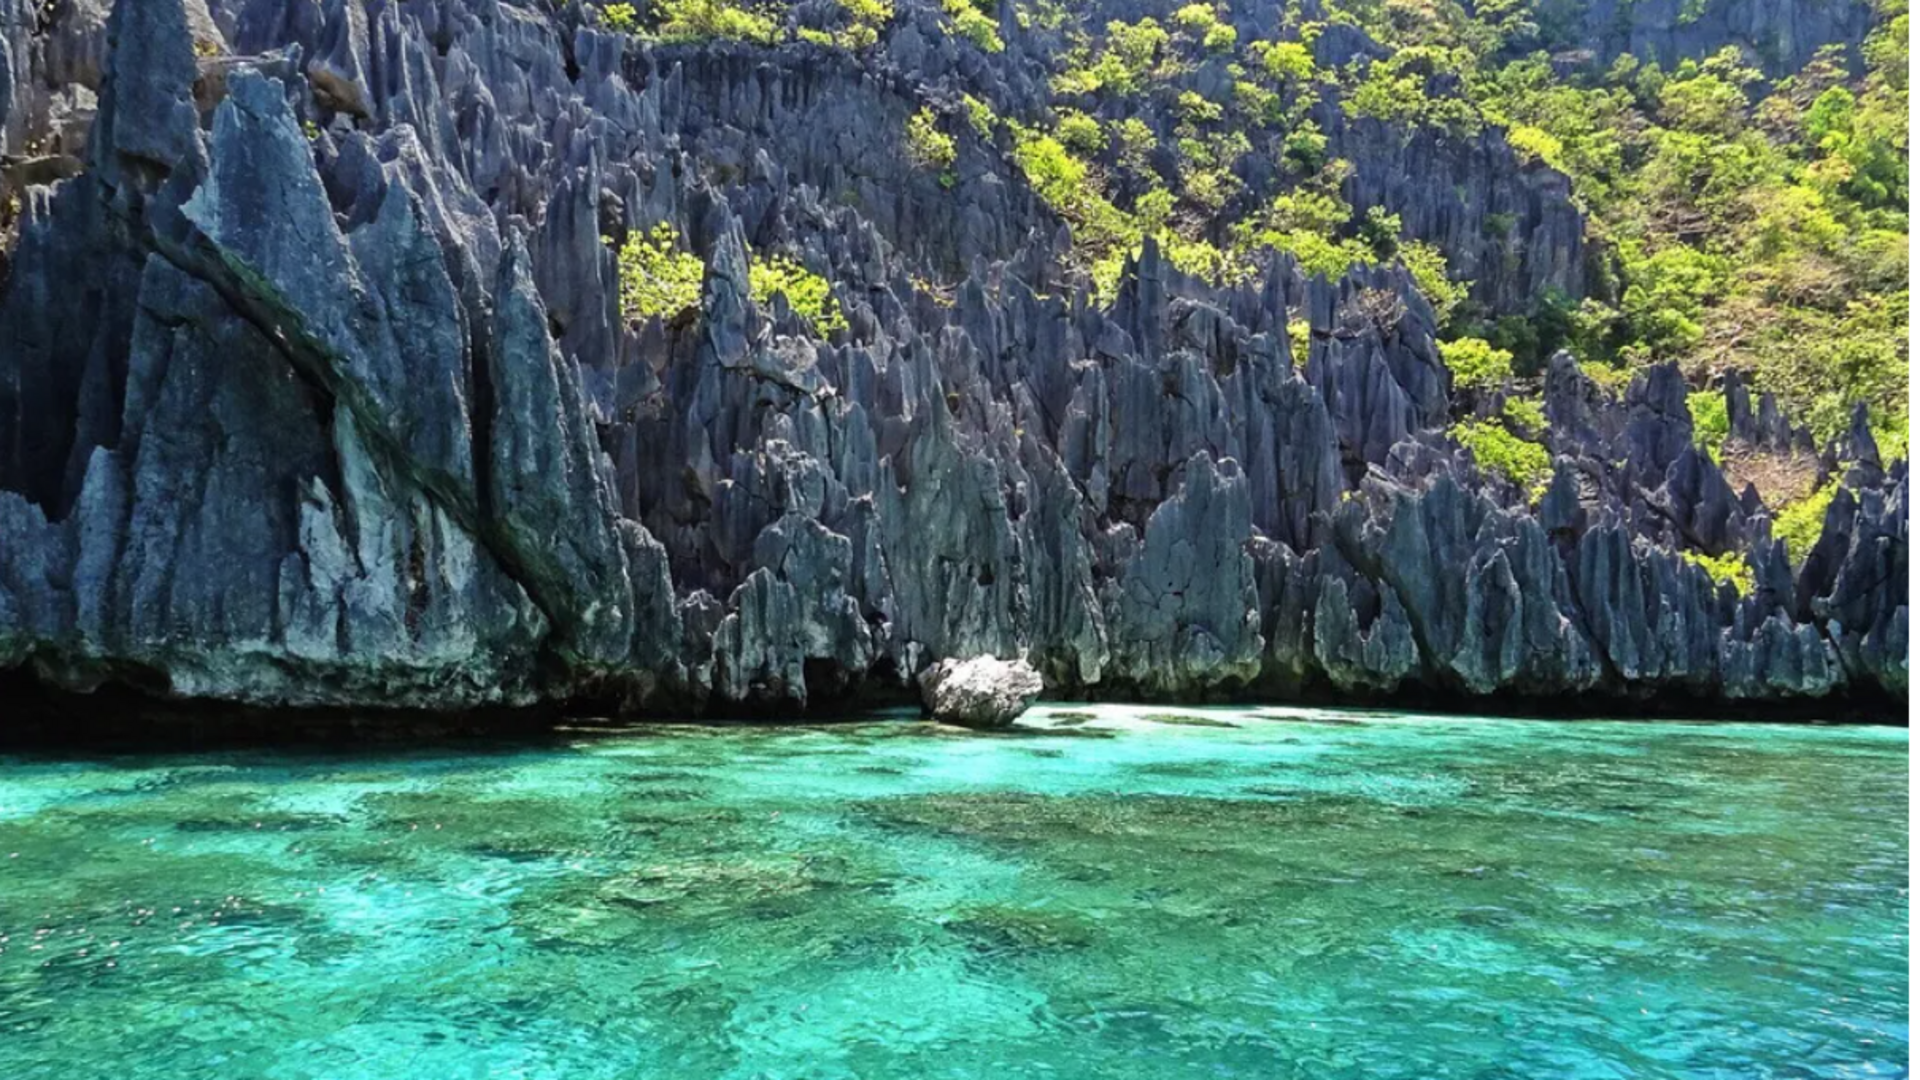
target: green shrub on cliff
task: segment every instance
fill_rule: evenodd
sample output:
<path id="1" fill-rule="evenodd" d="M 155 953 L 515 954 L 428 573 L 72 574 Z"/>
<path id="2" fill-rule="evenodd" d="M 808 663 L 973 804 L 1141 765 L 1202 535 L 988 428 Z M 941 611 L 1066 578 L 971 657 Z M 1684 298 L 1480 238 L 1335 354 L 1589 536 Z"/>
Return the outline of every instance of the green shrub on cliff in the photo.
<path id="1" fill-rule="evenodd" d="M 1685 561 L 1702 569 L 1716 582 L 1733 586 L 1738 593 L 1744 596 L 1752 591 L 1754 582 L 1751 567 L 1743 554 L 1732 552 L 1716 557 L 1693 551 L 1684 551 L 1679 553 Z"/>
<path id="2" fill-rule="evenodd" d="M 909 156 L 918 166 L 936 170 L 945 170 L 952 166 L 957 156 L 957 147 L 953 138 L 940 129 L 938 117 L 928 108 L 923 107 L 909 117 L 906 127 L 906 140 Z"/>
<path id="3" fill-rule="evenodd" d="M 1457 340 L 1439 343 L 1441 358 L 1453 375 L 1456 389 L 1491 390 L 1499 388 L 1513 377 L 1512 352 L 1495 347 L 1482 338 L 1466 337 Z"/>
<path id="4" fill-rule="evenodd" d="M 1522 489 L 1532 499 L 1537 499 L 1544 493 L 1551 476 L 1551 456 L 1544 446 L 1515 435 L 1500 423 L 1470 420 L 1450 426 L 1448 433 L 1473 455 L 1476 462 L 1483 470 L 1504 476 Z"/>
<path id="5" fill-rule="evenodd" d="M 797 261 L 781 254 L 767 257 L 754 256 L 749 265 L 749 290 L 756 304 L 769 305 L 775 293 L 783 295 L 794 312 L 809 323 L 816 333 L 823 335 L 848 328 L 848 322 L 825 278 L 810 271 Z"/>
<path id="6" fill-rule="evenodd" d="M 1223 52 L 1231 49 L 1237 41 L 1237 32 L 1231 27 L 1220 22 L 1213 7 L 1204 3 L 1191 3 L 1177 10 L 1174 15 L 1174 22 L 1184 31 L 1199 41 L 1204 49 L 1211 52 Z"/>
<path id="7" fill-rule="evenodd" d="M 1796 566 L 1803 560 L 1819 538 L 1823 530 L 1826 513 L 1840 486 L 1839 481 L 1834 479 L 1805 497 L 1783 507 L 1773 520 L 1773 539 L 1786 542 L 1790 563 Z"/>
<path id="8" fill-rule="evenodd" d="M 1730 425 L 1725 392 L 1719 389 L 1709 388 L 1687 394 L 1687 403 L 1693 426 L 1694 441 L 1717 462 L 1720 458 L 1721 448 L 1730 434 Z"/>
<path id="9" fill-rule="evenodd" d="M 765 45 L 775 44 L 783 37 L 781 17 L 770 9 L 749 7 L 726 0 L 656 0 L 655 9 L 660 17 L 654 33 L 660 40 L 669 42 L 734 39 Z"/>
<path id="10" fill-rule="evenodd" d="M 1096 155 L 1106 149 L 1107 139 L 1098 120 L 1076 109 L 1064 109 L 1059 111 L 1055 129 L 1057 138 L 1067 148 L 1079 154 Z"/>
<path id="11" fill-rule="evenodd" d="M 631 231 L 616 255 L 620 309 L 624 319 L 635 322 L 657 317 L 670 320 L 698 307 L 705 269 L 700 257 L 678 249 L 674 227 L 662 222 L 650 232 Z"/>
<path id="12" fill-rule="evenodd" d="M 623 3 L 606 4 L 600 8 L 600 18 L 602 25 L 615 32 L 622 33 L 631 33 L 638 27 L 638 18 L 635 6 L 630 3 Z"/>
<path id="13" fill-rule="evenodd" d="M 999 33 L 998 24 L 990 14 L 979 7 L 971 0 L 943 0 L 943 8 L 955 33 L 988 53 L 998 53 L 1004 50 L 1004 43 Z"/>

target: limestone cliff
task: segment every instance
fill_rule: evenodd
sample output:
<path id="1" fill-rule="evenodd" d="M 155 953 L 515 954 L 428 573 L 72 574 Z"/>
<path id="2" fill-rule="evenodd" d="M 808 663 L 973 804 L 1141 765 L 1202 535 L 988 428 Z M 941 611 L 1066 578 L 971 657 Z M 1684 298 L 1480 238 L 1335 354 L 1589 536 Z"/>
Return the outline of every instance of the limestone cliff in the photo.
<path id="1" fill-rule="evenodd" d="M 1906 699 L 1907 466 L 1880 462 L 1864 427 L 1822 467 L 1850 478 L 1810 556 L 1792 566 L 1762 506 L 1695 446 L 1682 381 L 1656 368 L 1615 394 L 1558 357 L 1545 377 L 1554 481 L 1539 500 L 1486 473 L 1441 433 L 1459 404 L 1436 349 L 1433 309 L 1397 267 L 1310 278 L 1279 254 L 1252 283 L 1216 287 L 1175 270 L 1150 241 L 1103 306 L 1062 258 L 1064 227 L 1009 163 L 1006 143 L 962 131 L 950 178 L 914 167 L 901 138 L 908 116 L 969 88 L 1017 111 L 1044 81 L 1011 15 L 1003 54 L 937 32 L 938 8 L 907 3 L 877 48 L 645 43 L 587 25 L 580 8 L 485 0 L 118 0 L 62 0 L 51 23 L 24 0 L 1 0 L 0 130 L 19 216 L 0 301 L 0 663 L 64 688 L 122 683 L 169 695 L 275 705 L 463 707 L 560 701 L 651 711 L 789 709 L 907 685 L 934 661 L 985 654 L 1030 660 L 1053 694 L 1176 698 L 1413 692 L 1605 699 Z M 1352 200 L 1386 205 L 1473 274 L 1483 303 L 1516 312 L 1547 287 L 1580 294 L 1583 229 L 1563 176 L 1516 159 L 1497 130 L 1454 141 L 1326 119 L 1354 166 Z M 708 265 L 696 318 L 624 320 L 609 241 L 666 221 Z M 787 251 L 831 280 L 850 327 L 821 338 L 783 302 L 751 299 L 749 253 Z M 1736 439 L 1805 439 L 1731 383 Z M 1749 559 L 1754 588 L 1720 585 L 1682 552 Z M 1490 216 L 1512 228 L 1489 248 Z"/>

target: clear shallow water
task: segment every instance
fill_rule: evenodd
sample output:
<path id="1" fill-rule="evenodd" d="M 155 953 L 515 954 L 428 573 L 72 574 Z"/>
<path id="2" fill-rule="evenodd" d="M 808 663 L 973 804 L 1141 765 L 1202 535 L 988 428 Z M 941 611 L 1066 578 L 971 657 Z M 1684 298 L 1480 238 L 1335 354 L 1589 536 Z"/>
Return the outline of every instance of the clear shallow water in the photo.
<path id="1" fill-rule="evenodd" d="M 1285 710 L 1166 710 L 1062 708 L 1031 713 L 1029 735 L 966 737 L 911 723 L 776 729 L 675 728 L 500 752 L 231 753 L 57 761 L 0 757 L 0 1077 L 10 1078 L 818 1078 L 1340 1078 L 1887 1077 L 1907 1072 L 1907 731 L 1900 729 L 1520 722 Z"/>

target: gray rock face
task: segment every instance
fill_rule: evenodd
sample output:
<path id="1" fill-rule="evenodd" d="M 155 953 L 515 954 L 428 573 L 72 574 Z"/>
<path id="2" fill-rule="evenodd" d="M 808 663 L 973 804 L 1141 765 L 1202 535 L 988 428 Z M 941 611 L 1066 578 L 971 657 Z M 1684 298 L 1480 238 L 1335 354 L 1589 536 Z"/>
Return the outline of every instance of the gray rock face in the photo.
<path id="1" fill-rule="evenodd" d="M 1040 676 L 1024 660 L 1006 661 L 984 656 L 965 660 L 949 658 L 927 669 L 918 679 L 926 709 L 935 720 L 974 728 L 1005 728 L 1025 712 L 1044 687 Z"/>
<path id="2" fill-rule="evenodd" d="M 916 676 L 968 657 L 1009 657 L 960 715 L 1007 719 L 1035 694 L 1172 699 L 1297 694 L 1776 701 L 1837 695 L 1896 703 L 1906 697 L 1906 463 L 1882 461 L 1864 425 L 1824 466 L 1846 483 L 1811 554 L 1792 567 L 1756 494 L 1738 493 L 1696 443 L 1679 372 L 1654 368 L 1617 396 L 1556 356 L 1545 377 L 1554 480 L 1539 503 L 1482 473 L 1442 432 L 1455 412 L 1429 306 L 1398 268 L 1311 279 L 1281 255 L 1249 283 L 1219 288 L 1181 274 L 1149 242 L 1104 308 L 1060 259 L 1063 230 L 995 143 L 959 123 L 951 187 L 907 156 L 899 133 L 928 90 L 985 94 L 1010 116 L 1042 102 L 1048 55 L 1007 21 L 1008 50 L 991 58 L 940 33 L 932 5 L 910 0 L 874 51 L 637 43 L 533 6 L 481 1 L 283 4 L 273 0 L 120 0 L 111 15 L 82 3 L 49 34 L 0 19 L 8 50 L 35 77 L 6 86 L 0 150 L 48 139 L 73 159 L 67 178 L 28 188 L 0 302 L 0 664 L 70 690 L 120 683 L 167 695 L 270 705 L 466 707 L 578 702 L 640 712 L 787 710 L 913 692 Z M 1580 219 L 1560 176 L 1518 164 L 1496 131 L 1462 142 L 1327 118 L 1358 204 L 1383 202 L 1480 280 L 1476 298 L 1495 314 L 1521 312 L 1546 290 L 1581 291 Z M 664 222 L 708 266 L 697 310 L 675 320 L 623 320 L 610 241 Z M 753 300 L 750 260 L 779 251 L 829 278 L 849 326 L 819 335 L 783 299 Z M 1727 383 L 1731 439 L 1754 452 L 1813 453 L 1772 401 Z M 1747 559 L 1756 585 L 1742 596 L 1679 553 Z M 1366 52 L 1358 31 L 1326 34 L 1318 47 Z"/>
<path id="3" fill-rule="evenodd" d="M 1701 59 L 1731 45 L 1775 77 L 1799 71 L 1823 45 L 1840 45 L 1847 53 L 1856 53 L 1870 26 L 1873 6 L 1865 0 L 1706 0 L 1705 4 L 1684 0 L 1596 0 L 1581 6 L 1580 13 L 1586 44 L 1598 55 L 1612 56 L 1624 53 L 1670 68 L 1683 59 Z"/>

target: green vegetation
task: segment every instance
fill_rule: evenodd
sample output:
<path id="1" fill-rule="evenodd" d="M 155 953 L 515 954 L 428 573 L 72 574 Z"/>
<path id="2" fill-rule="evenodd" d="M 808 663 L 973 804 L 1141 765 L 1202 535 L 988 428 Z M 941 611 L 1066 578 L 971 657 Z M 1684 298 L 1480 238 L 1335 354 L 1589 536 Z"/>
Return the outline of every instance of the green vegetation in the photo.
<path id="1" fill-rule="evenodd" d="M 1694 427 L 1694 441 L 1716 461 L 1720 460 L 1721 448 L 1731 432 L 1725 392 L 1711 388 L 1688 394 L 1687 403 Z"/>
<path id="2" fill-rule="evenodd" d="M 1546 433 L 1547 421 L 1542 403 L 1536 400 L 1511 396 L 1502 403 L 1502 418 L 1517 434 L 1528 439 L 1537 439 Z"/>
<path id="3" fill-rule="evenodd" d="M 749 7 L 726 0 L 656 0 L 654 7 L 659 19 L 652 34 L 660 40 L 669 42 L 720 39 L 734 39 L 766 45 L 776 44 L 784 36 L 780 13 L 770 9 Z"/>
<path id="4" fill-rule="evenodd" d="M 983 9 L 978 3 L 989 3 L 989 0 L 943 0 L 943 9 L 954 32 L 988 53 L 998 53 L 1004 50 L 1004 43 L 998 31 L 998 24 L 989 11 Z"/>
<path id="5" fill-rule="evenodd" d="M 1602 388 L 1615 393 L 1623 392 L 1630 384 L 1633 372 L 1629 369 L 1600 361 L 1579 361 L 1579 367 L 1584 375 Z"/>
<path id="6" fill-rule="evenodd" d="M 602 24 L 610 30 L 620 33 L 631 33 L 638 27 L 638 16 L 634 4 L 624 2 L 605 5 L 600 8 L 600 17 Z"/>
<path id="7" fill-rule="evenodd" d="M 1249 48 L 1269 77 L 1283 82 L 1304 83 L 1313 80 L 1315 76 L 1315 66 L 1311 51 L 1305 41 L 1284 41 L 1266 42 L 1254 42 Z"/>
<path id="8" fill-rule="evenodd" d="M 1904 0 L 1881 0 L 1862 75 L 1851 76 L 1837 49 L 1823 50 L 1800 72 L 1770 82 L 1731 49 L 1666 70 L 1625 57 L 1607 67 L 1557 74 L 1548 56 L 1563 45 L 1540 6 L 1521 19 L 1482 7 L 1476 16 L 1441 0 L 1442 17 L 1413 24 L 1350 4 L 1342 8 L 1396 53 L 1386 72 L 1368 72 L 1358 110 L 1423 124 L 1454 113 L 1405 78 L 1417 50 L 1443 50 L 1462 105 L 1501 127 L 1517 153 L 1567 173 L 1590 216 L 1590 239 L 1611 254 L 1612 305 L 1593 299 L 1521 348 L 1498 327 L 1477 331 L 1516 351 L 1530 371 L 1553 347 L 1570 346 L 1586 361 L 1679 362 L 1699 386 L 1715 371 L 1742 370 L 1759 390 L 1771 391 L 1823 442 L 1844 432 L 1851 401 L 1868 401 L 1876 431 L 1904 443 L 1908 350 L 1906 312 L 1907 158 L 1906 12 Z"/>
<path id="9" fill-rule="evenodd" d="M 1773 538 L 1787 543 L 1789 562 L 1797 566 L 1806 556 L 1819 538 L 1824 526 L 1825 515 L 1840 486 L 1838 481 L 1834 479 L 1807 496 L 1784 507 L 1775 518 L 1773 524 Z"/>
<path id="10" fill-rule="evenodd" d="M 809 324 L 816 334 L 825 335 L 848 328 L 848 322 L 825 278 L 808 270 L 795 260 L 781 254 L 764 258 L 756 256 L 749 263 L 749 290 L 756 304 L 768 305 L 775 294 L 783 294 L 792 310 Z"/>
<path id="11" fill-rule="evenodd" d="M 1738 593 L 1745 595 L 1751 592 L 1754 584 L 1752 570 L 1743 554 L 1731 553 L 1716 557 L 1690 551 L 1684 551 L 1679 553 L 1685 561 L 1702 569 L 1716 582 L 1733 586 Z"/>
<path id="12" fill-rule="evenodd" d="M 1130 95 L 1143 91 L 1171 47 L 1172 37 L 1153 18 L 1144 18 L 1138 23 L 1110 22 L 1103 46 L 1093 56 L 1085 46 L 1068 54 L 1068 69 L 1054 79 L 1054 92 L 1063 95 L 1086 94 Z"/>
<path id="13" fill-rule="evenodd" d="M 1543 445 L 1514 434 L 1501 424 L 1475 420 L 1468 420 L 1449 427 L 1449 434 L 1472 454 L 1477 464 L 1484 470 L 1505 477 L 1521 488 L 1532 499 L 1537 499 L 1544 493 L 1551 478 L 1551 456 Z"/>
<path id="14" fill-rule="evenodd" d="M 1201 3 L 1193 3 L 1179 9 L 1174 15 L 1174 21 L 1185 33 L 1199 40 L 1201 47 L 1210 52 L 1222 52 L 1232 49 L 1237 40 L 1237 32 L 1231 27 L 1220 22 L 1212 6 Z"/>
<path id="15" fill-rule="evenodd" d="M 1153 18 L 1107 24 L 1104 35 L 1069 36 L 1070 45 L 1052 85 L 1056 98 L 1053 128 L 1018 128 L 1014 157 L 1040 196 L 1073 226 L 1075 261 L 1091 275 L 1097 301 L 1114 296 L 1123 265 L 1151 236 L 1174 267 L 1217 284 L 1245 281 L 1258 271 L 1269 249 L 1290 253 L 1309 274 L 1337 276 L 1354 266 L 1400 261 L 1443 322 L 1465 301 L 1471 282 L 1454 280 L 1439 249 L 1403 236 L 1401 220 L 1376 208 L 1360 216 L 1339 195 L 1351 166 L 1329 157 L 1327 136 L 1308 118 L 1321 78 L 1308 48 L 1313 28 L 1293 27 L 1297 38 L 1240 45 L 1236 34 L 1206 2 L 1177 8 L 1165 26 Z M 1250 207 L 1243 179 L 1247 162 L 1277 158 L 1293 180 L 1288 188 Z M 1232 94 L 1220 100 L 1178 85 L 1177 79 L 1224 55 Z M 1096 107 L 1110 115 L 1116 101 L 1135 113 L 1101 123 L 1091 115 Z M 1171 141 L 1147 119 L 1150 113 L 1173 122 Z"/>
<path id="16" fill-rule="evenodd" d="M 1311 325 L 1306 319 L 1291 319 L 1288 324 L 1289 342 L 1293 360 L 1296 365 L 1304 365 L 1309 354 L 1311 343 Z"/>
<path id="17" fill-rule="evenodd" d="M 992 139 L 994 130 L 999 125 L 999 117 L 993 108 L 986 102 L 971 95 L 964 95 L 962 101 L 969 124 L 982 139 Z"/>
<path id="18" fill-rule="evenodd" d="M 1512 355 L 1510 351 L 1494 347 L 1484 339 L 1470 337 L 1440 344 L 1441 358 L 1453 375 L 1456 388 L 1479 390 L 1495 390 L 1504 385 L 1513 376 Z"/>
<path id="19" fill-rule="evenodd" d="M 1478 338 L 1511 355 L 1515 375 L 1530 376 L 1559 348 L 1570 348 L 1597 380 L 1619 389 L 1645 364 L 1677 360 L 1698 387 L 1723 371 L 1740 370 L 1824 441 L 1844 432 L 1851 401 L 1868 400 L 1876 436 L 1888 447 L 1905 447 L 1907 109 L 1905 0 L 1882 0 L 1858 76 L 1831 49 L 1788 78 L 1768 81 L 1733 50 L 1666 69 L 1632 59 L 1569 67 L 1577 31 L 1562 11 L 1541 1 L 1467 5 L 1463 0 L 1329 0 L 1326 19 L 1359 26 L 1388 50 L 1384 58 L 1321 69 L 1311 49 L 1321 27 L 1286 17 L 1269 40 L 1240 41 L 1212 3 L 1198 0 L 1161 17 L 1064 31 L 1068 46 L 1054 77 L 1056 127 L 1045 131 L 1072 164 L 1029 142 L 1025 159 L 1049 183 L 1068 177 L 1095 190 L 1043 193 L 1075 227 L 1076 254 L 1102 287 L 1145 236 L 1156 236 L 1170 257 L 1234 281 L 1269 247 L 1291 252 L 1310 273 L 1337 274 L 1353 264 L 1403 263 L 1438 314 L 1445 338 Z M 1469 282 L 1455 280 L 1440 252 L 1403 236 L 1391 214 L 1353 213 L 1339 197 L 1345 171 L 1308 115 L 1331 92 L 1349 117 L 1466 136 L 1497 127 L 1522 162 L 1564 172 L 1588 217 L 1592 297 L 1542 296 L 1533 312 L 1491 314 L 1469 299 Z M 1282 188 L 1249 200 L 1242 178 L 1276 161 L 1285 170 Z M 1231 94 L 1201 95 L 1185 76 L 1224 61 Z M 1520 257 L 1515 218 L 1493 213 L 1485 231 Z"/>
<path id="20" fill-rule="evenodd" d="M 630 322 L 653 318 L 675 319 L 699 309 L 706 268 L 701 258 L 679 247 L 674 229 L 663 222 L 649 232 L 631 231 L 616 255 L 621 313 Z M 749 263 L 749 291 L 756 304 L 768 305 L 776 293 L 784 295 L 790 307 L 820 335 L 848 328 L 848 324 L 827 280 L 788 257 L 776 254 L 768 257 L 754 256 Z"/>
<path id="21" fill-rule="evenodd" d="M 1768 79 L 1735 49 L 1665 68 L 1626 56 L 1580 65 L 1576 21 L 1546 0 L 1328 0 L 1325 22 L 1357 25 L 1385 48 L 1382 57 L 1322 68 L 1312 49 L 1324 26 L 1289 13 L 1259 40 L 1244 40 L 1211 0 L 1172 5 L 1151 17 L 1084 26 L 1060 0 L 941 0 L 946 29 L 988 52 L 1002 51 L 1001 17 L 1062 43 L 1050 83 L 1054 100 L 1004 122 L 984 99 L 963 95 L 961 116 L 981 139 L 996 142 L 1004 123 L 1015 165 L 1072 230 L 1071 264 L 1088 275 L 1097 300 L 1114 296 L 1123 264 L 1151 237 L 1174 266 L 1219 284 L 1249 280 L 1270 249 L 1289 252 L 1309 274 L 1337 275 L 1352 267 L 1401 263 L 1436 313 L 1443 337 L 1474 351 L 1467 365 L 1505 353 L 1512 377 L 1532 377 L 1555 349 L 1570 348 L 1592 378 L 1618 391 L 1647 363 L 1677 361 L 1697 388 L 1738 370 L 1824 442 L 1845 433 L 1853 401 L 1868 401 L 1874 433 L 1888 455 L 1905 453 L 1907 367 L 1907 97 L 1905 0 L 1881 0 L 1855 71 L 1835 47 L 1785 78 Z M 1355 119 L 1468 136 L 1494 128 L 1525 164 L 1564 172 L 1587 216 L 1590 297 L 1542 296 L 1529 312 L 1492 312 L 1474 301 L 1439 249 L 1405 234 L 1402 221 L 1379 207 L 1350 207 L 1341 194 L 1351 172 L 1310 117 L 1325 100 Z M 785 38 L 788 8 L 777 0 L 667 0 L 600 6 L 600 24 L 668 40 L 731 38 L 773 44 Z M 891 0 L 841 0 L 826 25 L 795 29 L 802 39 L 851 48 L 873 45 L 895 14 Z M 908 122 L 907 153 L 951 185 L 958 146 L 938 115 L 923 109 Z M 1695 397 L 1697 437 L 1717 455 L 1725 404 L 1703 394 Z M 1516 261 L 1525 242 L 1511 213 L 1487 215 L 1485 235 Z M 1462 387 L 1481 385 L 1461 370 L 1457 348 L 1447 357 Z"/>
<path id="22" fill-rule="evenodd" d="M 701 258 L 678 248 L 674 227 L 662 222 L 649 233 L 632 230 L 617 253 L 620 307 L 624 319 L 635 322 L 657 317 L 670 320 L 699 307 L 705 268 Z"/>
<path id="23" fill-rule="evenodd" d="M 839 16 L 843 25 L 830 31 L 816 27 L 800 27 L 795 31 L 799 39 L 820 45 L 859 50 L 878 44 L 880 30 L 894 17 L 894 9 L 890 0 L 838 0 Z"/>
<path id="24" fill-rule="evenodd" d="M 1098 121 L 1085 113 L 1075 109 L 1067 108 L 1059 112 L 1055 130 L 1058 139 L 1068 150 L 1084 155 L 1096 155 L 1106 148 L 1107 139 Z"/>
<path id="25" fill-rule="evenodd" d="M 906 127 L 906 138 L 909 156 L 920 167 L 944 171 L 953 165 L 958 154 L 954 138 L 940 130 L 938 117 L 928 108 L 924 107 L 909 117 Z"/>

